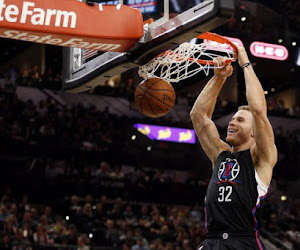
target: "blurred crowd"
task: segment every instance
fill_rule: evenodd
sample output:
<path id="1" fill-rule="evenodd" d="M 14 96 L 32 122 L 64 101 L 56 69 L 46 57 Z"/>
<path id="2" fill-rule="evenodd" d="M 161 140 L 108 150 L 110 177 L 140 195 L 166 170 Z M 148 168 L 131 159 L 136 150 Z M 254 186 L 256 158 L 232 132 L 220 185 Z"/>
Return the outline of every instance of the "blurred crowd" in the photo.
<path id="1" fill-rule="evenodd" d="M 36 65 L 32 65 L 28 69 L 25 65 L 20 68 L 12 66 L 6 71 L 0 73 L 0 88 L 13 89 L 17 86 L 25 86 L 41 88 L 45 88 L 57 90 L 61 90 L 62 78 L 62 72 L 56 73 L 50 68 L 46 68 L 45 73 L 41 73 L 41 69 Z"/>
<path id="2" fill-rule="evenodd" d="M 61 90 L 62 86 L 62 73 L 56 74 L 49 68 L 45 74 L 41 74 L 37 65 L 35 65 L 30 69 L 23 72 L 15 67 L 11 67 L 7 72 L 0 73 L 0 91 L 4 91 L 14 93 L 16 86 L 23 86 L 34 87 L 42 89 Z M 109 96 L 122 97 L 128 99 L 133 105 L 134 101 L 134 93 L 136 87 L 133 82 L 133 79 L 129 77 L 128 79 L 122 79 L 118 85 L 110 84 L 111 80 L 106 82 L 101 86 L 99 86 L 93 90 L 93 94 Z M 297 104 L 291 107 L 287 107 L 282 99 L 278 98 L 271 98 L 268 102 L 268 110 L 269 114 L 290 117 L 300 117 L 300 108 Z M 235 104 L 225 99 L 218 98 L 214 115 L 218 116 L 222 116 L 235 111 L 237 107 Z M 187 90 L 178 93 L 176 97 L 176 104 L 192 107 L 198 95 L 199 94 L 192 91 Z M 45 105 L 49 105 L 49 103 L 42 102 L 40 103 L 41 109 Z"/>
<path id="3" fill-rule="evenodd" d="M 209 169 L 210 165 L 203 160 L 201 168 L 197 173 L 188 167 L 192 153 L 186 144 L 178 151 L 184 154 L 186 166 L 180 161 L 169 164 L 169 158 L 157 160 L 156 165 L 147 163 L 138 146 L 128 143 L 132 126 L 137 121 L 133 118 L 121 117 L 112 114 L 109 107 L 105 107 L 100 111 L 94 106 L 85 107 L 82 102 L 70 107 L 63 106 L 49 97 L 36 104 L 31 100 L 22 102 L 16 94 L 16 86 L 25 86 L 61 90 L 62 74 L 48 67 L 43 75 L 36 64 L 28 69 L 12 67 L 8 70 L 0 73 L 0 162 L 2 172 L 0 178 L 0 249 L 71 249 L 86 250 L 90 249 L 109 250 L 115 249 L 126 250 L 194 250 L 205 237 L 204 197 L 209 176 L 201 176 L 203 169 Z M 279 155 L 278 162 L 274 170 L 274 177 L 264 207 L 260 234 L 281 249 L 300 249 L 300 199 L 292 195 L 290 185 L 299 179 L 300 153 L 300 129 L 291 131 L 281 128 L 274 130 Z M 255 32 L 267 40 L 272 34 L 272 27 L 264 27 L 254 20 L 248 23 L 238 23 L 233 19 L 225 26 L 229 35 L 231 30 L 240 37 L 251 37 L 251 32 Z M 300 23 L 299 11 L 295 14 L 300 5 L 292 1 L 282 0 L 265 2 L 283 15 L 287 16 L 290 29 L 298 32 Z M 135 87 L 132 79 L 123 80 L 119 86 L 113 86 L 108 82 L 95 90 L 95 94 L 123 97 L 133 101 Z M 282 100 L 274 98 L 268 104 L 268 113 L 277 116 L 293 118 L 300 118 L 300 106 L 287 108 Z M 218 99 L 214 116 L 220 117 L 236 110 L 236 105 L 226 100 Z M 191 92 L 180 92 L 176 100 L 177 104 L 192 107 L 197 95 Z M 168 120 L 168 126 L 182 126 L 192 128 L 191 121 L 184 121 L 180 124 Z M 198 153 L 204 155 L 198 144 L 191 146 Z M 164 150 L 169 153 L 167 144 L 161 144 L 160 152 Z M 225 137 L 226 131 L 220 128 L 221 138 Z M 163 126 L 162 120 L 157 121 Z"/>
<path id="4" fill-rule="evenodd" d="M 135 122 L 128 118 L 112 115 L 107 107 L 102 111 L 97 110 L 95 106 L 85 107 L 81 104 L 73 107 L 62 107 L 49 98 L 36 105 L 31 101 L 23 102 L 9 88 L 0 90 L 0 132 L 2 157 L 6 154 L 22 155 L 31 154 L 36 160 L 30 165 L 33 180 L 31 184 L 27 177 L 27 173 L 14 180 L 15 189 L 5 188 L 3 183 L 10 183 L 10 179 L 2 176 L 2 198 L 0 208 L 1 243 L 3 248 L 22 247 L 42 249 L 41 246 L 70 245 L 70 249 L 88 249 L 92 247 L 109 247 L 106 249 L 169 249 L 194 249 L 205 238 L 203 204 L 207 181 L 185 169 L 180 172 L 174 169 L 162 169 L 148 168 L 144 164 L 138 165 L 129 156 L 130 146 L 128 142 L 127 128 Z M 300 136 L 299 131 L 289 131 L 278 129 L 275 133 L 277 146 L 279 151 L 279 160 L 274 170 L 274 180 L 272 184 L 266 206 L 262 230 L 263 235 L 275 244 L 286 249 L 297 249 L 299 245 L 300 218 L 299 199 L 282 200 L 280 194 L 288 190 L 288 181 L 299 180 L 299 150 Z M 86 158 L 78 160 L 80 152 L 96 152 L 98 158 L 91 159 L 89 154 Z M 31 147 L 39 147 L 39 151 L 29 151 Z M 99 157 L 107 158 L 108 162 L 99 160 Z M 36 176 L 32 174 L 36 169 L 40 169 Z M 222 137 L 227 132 L 221 130 Z M 23 192 L 27 189 L 29 197 Z M 123 151 L 125 158 L 121 157 Z"/>
<path id="5" fill-rule="evenodd" d="M 98 175 L 97 183 L 103 183 L 95 196 L 89 193 L 78 195 L 77 189 L 69 190 L 74 195 L 69 195 L 64 188 L 59 188 L 59 194 L 55 199 L 45 191 L 53 185 L 53 178 L 47 179 L 46 184 L 47 188 L 40 187 L 45 196 L 43 204 L 37 200 L 31 201 L 31 195 L 25 194 L 19 190 L 13 189 L 6 187 L 1 190 L 0 217 L 1 249 L 29 249 L 29 245 L 36 249 L 51 249 L 58 246 L 63 246 L 67 249 L 105 249 L 110 250 L 114 249 L 131 250 L 143 249 L 164 250 L 187 250 L 196 249 L 197 245 L 205 238 L 204 218 L 205 218 L 203 206 L 195 201 L 194 205 L 187 206 L 182 204 L 169 204 L 167 200 L 158 202 L 152 201 L 141 201 L 118 197 L 116 192 L 109 192 L 119 180 L 126 178 L 141 180 L 134 183 L 134 188 L 138 189 L 147 182 L 152 181 L 156 178 L 145 174 L 142 178 L 137 171 L 127 175 L 110 169 L 106 178 L 102 178 L 102 173 Z M 265 200 L 261 234 L 281 249 L 299 249 L 300 239 L 299 223 L 300 219 L 300 199 L 282 199 L 282 192 L 278 189 L 276 181 L 274 181 Z M 65 187 L 70 187 L 70 178 L 64 176 L 62 180 Z M 68 171 L 60 168 L 61 176 L 68 175 Z M 86 179 L 91 184 L 93 180 L 81 175 L 79 179 Z M 119 187 L 118 194 L 123 195 L 124 187 Z M 157 200 L 159 200 L 160 193 L 157 191 Z M 200 197 L 197 192 L 196 201 Z M 147 191 L 142 195 L 147 196 Z"/>
<path id="6" fill-rule="evenodd" d="M 193 207 L 163 205 L 154 203 L 150 204 L 142 203 L 134 203 L 125 201 L 120 198 L 110 199 L 103 195 L 97 199 L 89 195 L 82 197 L 75 195 L 66 198 L 64 206 L 64 214 L 59 214 L 54 208 L 47 204 L 36 204 L 30 203 L 27 195 L 23 195 L 20 200 L 17 200 L 10 188 L 6 188 L 3 193 L 0 210 L 1 236 L 1 248 L 14 249 L 30 249 L 28 247 L 32 245 L 33 247 L 52 246 L 56 244 L 65 245 L 69 245 L 69 249 L 89 249 L 89 246 L 97 246 L 108 247 L 105 249 L 121 249 L 125 250 L 136 249 L 195 249 L 197 245 L 205 236 L 201 207 L 197 205 Z"/>

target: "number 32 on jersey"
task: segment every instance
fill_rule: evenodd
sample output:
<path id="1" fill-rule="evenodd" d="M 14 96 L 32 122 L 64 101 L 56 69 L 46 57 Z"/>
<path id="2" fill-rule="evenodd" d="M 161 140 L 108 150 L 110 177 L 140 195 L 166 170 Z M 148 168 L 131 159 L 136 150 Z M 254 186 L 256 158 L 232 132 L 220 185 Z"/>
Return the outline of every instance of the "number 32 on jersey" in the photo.
<path id="1" fill-rule="evenodd" d="M 231 198 L 230 197 L 232 193 L 232 186 L 221 186 L 220 185 L 219 190 L 218 202 L 231 202 Z"/>

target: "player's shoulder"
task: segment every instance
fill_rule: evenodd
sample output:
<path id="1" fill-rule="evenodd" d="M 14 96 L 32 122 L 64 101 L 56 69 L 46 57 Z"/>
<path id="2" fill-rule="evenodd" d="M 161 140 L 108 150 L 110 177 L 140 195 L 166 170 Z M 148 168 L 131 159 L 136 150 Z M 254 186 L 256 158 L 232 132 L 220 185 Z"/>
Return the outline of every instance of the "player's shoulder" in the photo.
<path id="1" fill-rule="evenodd" d="M 218 159 L 219 158 L 224 156 L 225 155 L 229 154 L 231 151 L 231 147 L 227 143 L 222 140 L 220 140 L 220 144 L 218 148 L 218 154 L 215 159 L 212 159 L 212 165 L 214 169 L 214 165 L 215 166 Z"/>
<path id="2" fill-rule="evenodd" d="M 250 149 L 251 158 L 252 158 L 254 165 L 254 167 L 260 167 L 269 168 L 273 169 L 277 161 L 278 152 L 277 149 L 276 145 L 274 144 L 271 145 L 272 149 L 270 149 L 270 153 L 271 152 L 269 157 L 261 157 L 261 153 L 260 155 L 259 150 L 256 145 L 255 143 Z"/>

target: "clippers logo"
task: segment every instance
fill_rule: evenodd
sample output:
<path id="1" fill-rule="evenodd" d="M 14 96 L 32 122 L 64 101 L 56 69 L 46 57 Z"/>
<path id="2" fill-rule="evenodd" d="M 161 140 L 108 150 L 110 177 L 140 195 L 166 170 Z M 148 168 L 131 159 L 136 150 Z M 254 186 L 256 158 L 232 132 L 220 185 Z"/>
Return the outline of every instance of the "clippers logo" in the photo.
<path id="1" fill-rule="evenodd" d="M 218 172 L 218 181 L 215 183 L 226 182 L 230 182 L 234 184 L 236 184 L 240 182 L 237 180 L 236 179 L 239 174 L 240 170 L 240 167 L 236 159 L 232 159 L 228 158 L 223 162 L 221 163 Z"/>

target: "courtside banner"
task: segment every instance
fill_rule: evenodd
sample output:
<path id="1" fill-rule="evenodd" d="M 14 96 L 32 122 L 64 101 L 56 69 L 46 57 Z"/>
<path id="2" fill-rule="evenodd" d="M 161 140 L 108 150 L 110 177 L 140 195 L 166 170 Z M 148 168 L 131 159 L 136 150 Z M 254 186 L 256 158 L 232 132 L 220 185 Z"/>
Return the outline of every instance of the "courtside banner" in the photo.
<path id="1" fill-rule="evenodd" d="M 85 3 L 73 0 L 52 0 L 48 1 L 42 0 L 30 0 L 26 1 L 14 0 L 0 0 L 0 37 L 47 44 L 96 50 L 121 52 L 126 51 L 132 47 L 143 35 L 143 19 L 140 11 L 124 5 L 99 5 L 89 6 Z"/>

